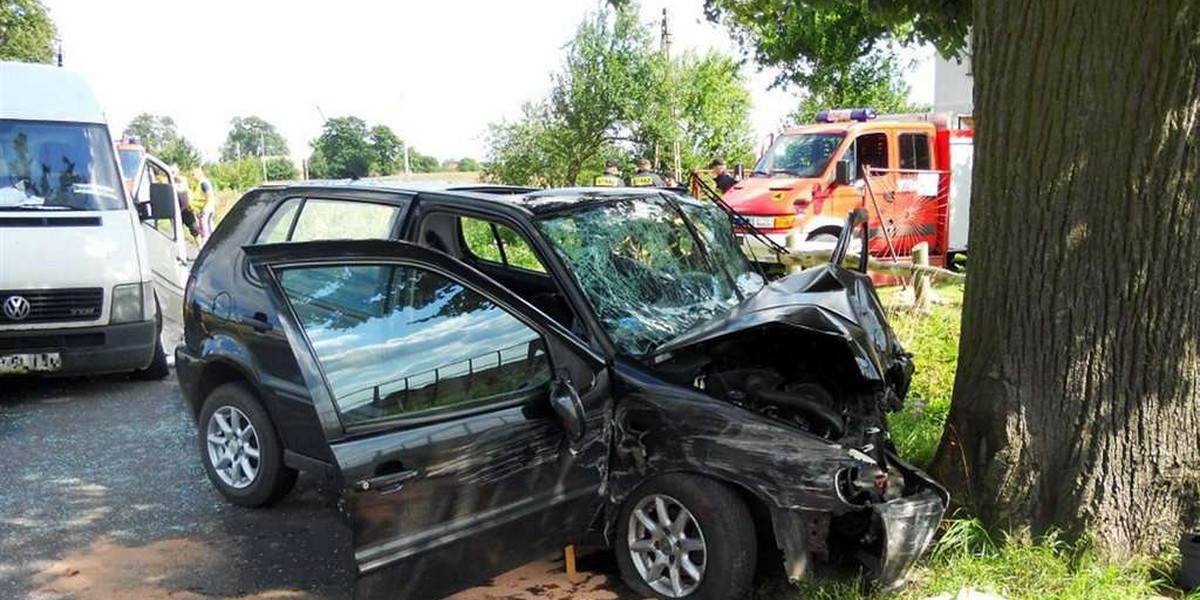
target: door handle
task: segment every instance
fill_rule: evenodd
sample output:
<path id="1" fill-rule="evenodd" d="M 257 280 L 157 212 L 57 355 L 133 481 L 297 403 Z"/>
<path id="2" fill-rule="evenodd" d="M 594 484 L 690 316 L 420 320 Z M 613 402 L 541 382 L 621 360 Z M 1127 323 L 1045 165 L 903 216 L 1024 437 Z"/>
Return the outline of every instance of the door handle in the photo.
<path id="1" fill-rule="evenodd" d="M 252 317 L 238 316 L 238 322 L 243 325 L 248 326 L 257 332 L 262 333 L 266 332 L 272 329 L 271 325 L 267 320 L 267 315 L 261 312 L 257 312 Z"/>
<path id="2" fill-rule="evenodd" d="M 372 492 L 376 492 L 382 495 L 386 495 L 400 491 L 407 482 L 420 476 L 419 470 L 406 470 L 395 473 L 390 473 L 376 476 L 360 480 L 355 485 L 356 490 L 361 493 Z"/>
<path id="3" fill-rule="evenodd" d="M 187 267 L 191 264 L 190 263 L 187 259 L 182 257 L 176 256 L 176 261 L 180 266 Z"/>

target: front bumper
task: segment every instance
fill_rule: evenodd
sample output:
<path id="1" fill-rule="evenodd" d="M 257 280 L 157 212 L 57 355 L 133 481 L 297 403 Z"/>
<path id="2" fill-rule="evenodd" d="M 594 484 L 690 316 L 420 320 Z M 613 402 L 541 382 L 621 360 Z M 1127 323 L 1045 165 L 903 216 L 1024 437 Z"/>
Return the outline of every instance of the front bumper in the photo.
<path id="1" fill-rule="evenodd" d="M 89 327 L 0 331 L 0 355 L 55 352 L 61 355 L 62 365 L 59 370 L 37 374 L 54 376 L 63 375 L 98 374 L 132 371 L 145 368 L 153 361 L 158 335 L 158 329 L 155 320 L 145 322 Z"/>

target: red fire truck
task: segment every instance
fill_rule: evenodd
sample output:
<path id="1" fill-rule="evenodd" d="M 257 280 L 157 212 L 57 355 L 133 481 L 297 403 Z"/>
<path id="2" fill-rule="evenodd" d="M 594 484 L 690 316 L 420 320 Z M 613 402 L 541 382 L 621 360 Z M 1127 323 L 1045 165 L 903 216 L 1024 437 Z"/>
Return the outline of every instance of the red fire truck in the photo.
<path id="1" fill-rule="evenodd" d="M 948 265 L 956 253 L 966 252 L 973 144 L 973 123 L 970 118 L 941 113 L 877 116 L 873 109 L 822 110 L 815 124 L 791 128 L 777 136 L 751 172 L 723 195 L 723 200 L 774 243 L 768 243 L 753 236 L 742 235 L 744 250 L 754 260 L 765 263 L 779 263 L 776 245 L 794 249 L 816 249 L 834 242 L 849 211 L 860 206 L 868 210 L 871 253 L 880 259 L 905 260 L 916 243 L 928 242 L 932 265 Z"/>

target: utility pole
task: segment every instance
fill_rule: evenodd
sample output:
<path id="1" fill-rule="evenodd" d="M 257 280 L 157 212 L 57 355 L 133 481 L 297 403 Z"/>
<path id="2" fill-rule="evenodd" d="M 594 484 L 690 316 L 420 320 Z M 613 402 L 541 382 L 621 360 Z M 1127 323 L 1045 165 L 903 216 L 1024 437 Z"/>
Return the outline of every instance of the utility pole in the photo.
<path id="1" fill-rule="evenodd" d="M 681 181 L 681 164 L 679 134 L 679 118 L 677 105 L 676 90 L 673 77 L 673 64 L 670 51 L 672 37 L 669 24 L 668 9 L 664 7 L 662 11 L 661 38 L 662 51 L 666 62 L 666 75 L 670 84 L 670 104 L 672 120 L 671 130 L 673 151 L 673 169 L 674 177 L 677 182 Z"/>

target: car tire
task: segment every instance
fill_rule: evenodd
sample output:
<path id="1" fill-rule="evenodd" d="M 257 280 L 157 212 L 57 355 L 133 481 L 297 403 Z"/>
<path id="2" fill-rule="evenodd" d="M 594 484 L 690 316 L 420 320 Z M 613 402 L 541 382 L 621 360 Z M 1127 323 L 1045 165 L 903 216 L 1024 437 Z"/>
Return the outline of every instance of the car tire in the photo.
<path id="1" fill-rule="evenodd" d="M 207 397 L 201 409 L 198 422 L 201 457 L 209 480 L 232 504 L 248 507 L 260 507 L 270 505 L 287 495 L 295 485 L 297 471 L 284 465 L 282 445 L 273 423 L 254 392 L 245 383 L 235 382 L 216 387 Z"/>
<path id="2" fill-rule="evenodd" d="M 160 333 L 158 336 L 152 361 L 146 368 L 138 370 L 134 372 L 134 377 L 140 380 L 160 380 L 166 378 L 170 373 L 170 369 Z"/>
<path id="3" fill-rule="evenodd" d="M 757 541 L 754 522 L 746 505 L 731 487 L 709 479 L 681 474 L 668 474 L 654 479 L 638 488 L 625 502 L 619 514 L 616 529 L 616 557 L 623 580 L 640 596 L 662 598 L 687 598 L 691 600 L 740 600 L 751 597 L 757 560 Z M 662 527 L 660 500 L 665 507 L 671 527 Z M 657 535 L 646 526 L 646 517 L 661 529 Z M 678 586 L 672 576 L 678 570 Z M 681 515 L 685 509 L 690 515 Z"/>

